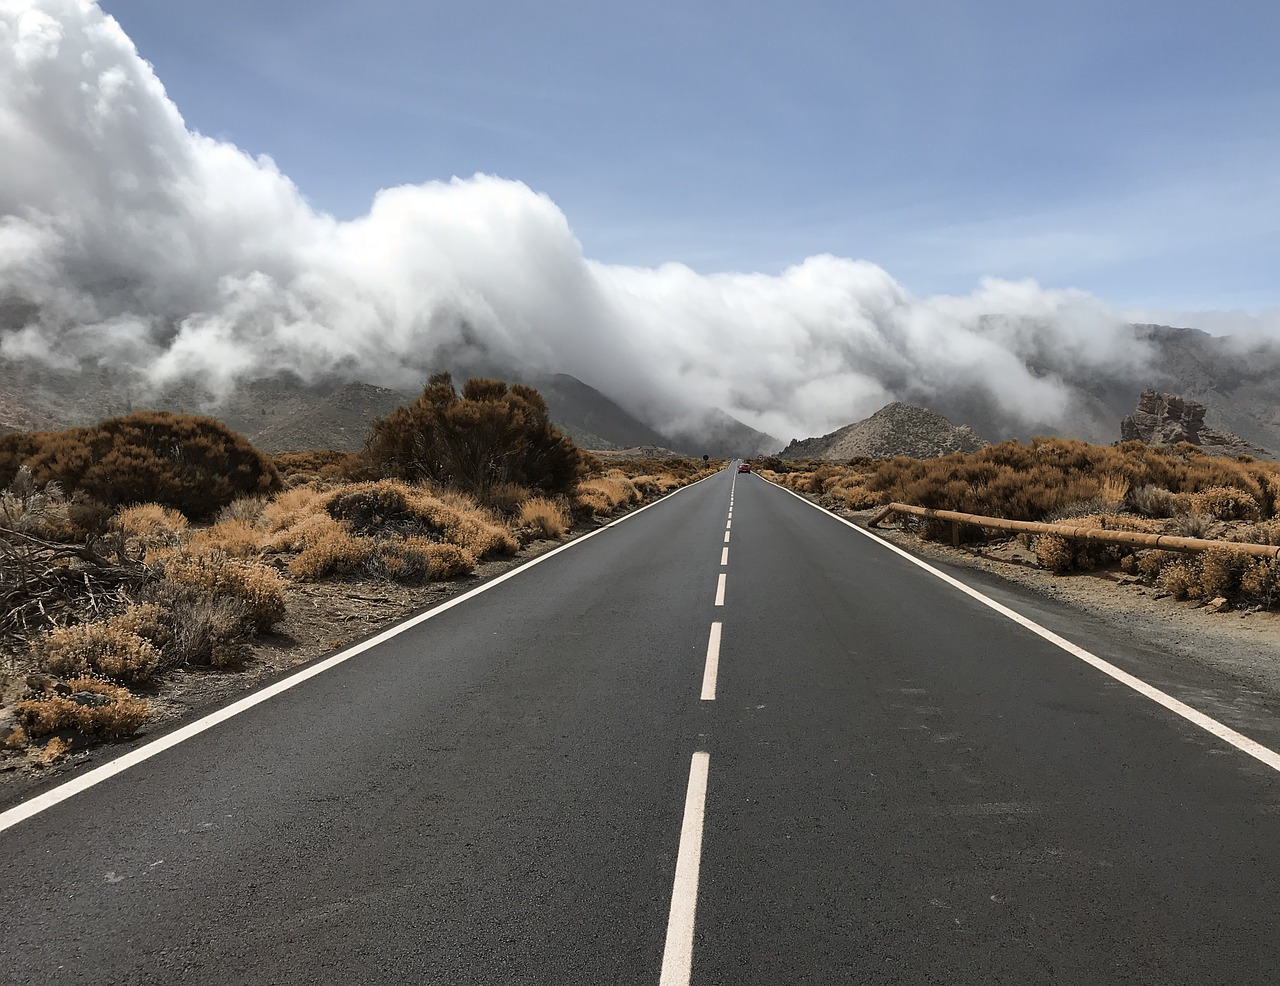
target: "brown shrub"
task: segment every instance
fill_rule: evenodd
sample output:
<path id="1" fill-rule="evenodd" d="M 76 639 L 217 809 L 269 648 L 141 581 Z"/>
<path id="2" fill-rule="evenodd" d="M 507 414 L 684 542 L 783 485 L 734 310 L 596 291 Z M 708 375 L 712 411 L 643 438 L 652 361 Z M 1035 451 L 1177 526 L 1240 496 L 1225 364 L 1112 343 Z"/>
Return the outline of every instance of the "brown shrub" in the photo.
<path id="1" fill-rule="evenodd" d="M 1214 548 L 1206 551 L 1199 557 L 1200 596 L 1204 598 L 1214 598 L 1220 596 L 1231 598 L 1239 593 L 1242 576 L 1248 566 L 1249 557 L 1226 549 Z"/>
<path id="2" fill-rule="evenodd" d="M 216 517 L 216 522 L 220 523 L 232 521 L 237 521 L 256 527 L 268 502 L 264 497 L 243 497 L 235 500 L 219 511 Z"/>
<path id="3" fill-rule="evenodd" d="M 215 596 L 229 596 L 240 600 L 244 605 L 255 629 L 260 632 L 268 629 L 282 618 L 285 612 L 285 582 L 274 569 L 259 563 L 233 558 L 218 550 L 197 553 L 190 550 L 179 550 L 165 557 L 161 563 L 165 580 L 178 585 L 206 591 Z"/>
<path id="4" fill-rule="evenodd" d="M 526 501 L 521 507 L 517 519 L 518 526 L 534 529 L 542 538 L 555 539 L 562 537 L 567 531 L 570 525 L 569 511 L 560 502 L 546 498 L 535 498 Z"/>
<path id="5" fill-rule="evenodd" d="M 250 644 L 256 628 L 254 617 L 247 604 L 238 597 L 163 581 L 152 590 L 150 612 L 141 615 L 153 617 L 150 626 L 141 622 L 136 632 L 152 641 L 161 651 L 165 666 L 186 665 L 224 668 L 240 666 L 251 653 Z"/>
<path id="6" fill-rule="evenodd" d="M 1152 518 L 1168 518 L 1180 513 L 1184 513 L 1190 508 L 1190 498 L 1184 495 L 1175 494 L 1166 489 L 1148 483 L 1131 489 L 1127 499 L 1129 507 L 1137 514 Z"/>
<path id="7" fill-rule="evenodd" d="M 570 493 L 589 467 L 589 460 L 551 424 L 546 403 L 536 389 L 485 379 L 469 379 L 459 396 L 448 374 L 432 375 L 420 398 L 373 424 L 364 455 L 371 468 L 382 476 L 409 481 L 429 481 L 481 494 L 501 484 L 515 484 L 553 495 Z"/>
<path id="8" fill-rule="evenodd" d="M 0 492 L 0 526 L 46 539 L 61 539 L 70 534 L 73 526 L 70 515 L 70 505 L 59 484 L 53 481 L 43 487 L 37 486 L 30 470 L 25 465 L 20 467 L 9 486 Z"/>
<path id="9" fill-rule="evenodd" d="M 147 680 L 160 663 L 160 653 L 152 643 L 115 621 L 98 621 L 55 629 L 32 644 L 32 651 L 40 667 L 59 676 L 81 675 L 94 672 L 117 681 L 132 683 Z"/>
<path id="10" fill-rule="evenodd" d="M 284 480 L 291 485 L 301 482 L 308 482 L 316 479 L 330 481 L 347 481 L 360 478 L 361 458 L 359 453 L 334 450 L 318 450 L 292 453 L 283 453 L 272 456 L 272 461 Z"/>
<path id="11" fill-rule="evenodd" d="M 245 439 L 211 418 L 160 412 L 143 412 L 105 421 L 93 426 L 41 434 L 24 448 L 30 452 L 25 461 L 39 484 L 56 481 L 67 491 L 79 491 L 106 504 L 124 505 L 153 502 L 174 508 L 193 518 L 204 519 L 239 496 L 264 494 L 280 488 L 280 476 L 271 462 Z"/>
<path id="12" fill-rule="evenodd" d="M 250 523 L 242 520 L 222 520 L 210 527 L 196 532 L 190 537 L 190 543 L 193 549 L 199 552 L 220 551 L 232 557 L 247 558 L 259 554 L 263 549 L 267 539 L 263 533 Z"/>
<path id="13" fill-rule="evenodd" d="M 1270 608 L 1280 601 L 1280 562 L 1268 559 L 1251 559 L 1240 575 L 1240 589 L 1243 595 L 1266 608 Z"/>
<path id="14" fill-rule="evenodd" d="M 102 695 L 103 704 L 85 704 L 68 695 L 47 694 L 18 702 L 16 708 L 25 729 L 31 738 L 65 730 L 73 730 L 107 740 L 121 739 L 133 735 L 146 720 L 150 707 L 145 700 L 135 698 L 126 688 L 116 687 L 96 679 L 84 677 L 68 681 L 72 695 Z"/>
<path id="15" fill-rule="evenodd" d="M 1231 488 L 1239 494 L 1215 494 L 1207 499 L 1214 504 L 1225 503 L 1238 514 L 1248 512 L 1248 496 L 1263 517 L 1273 514 L 1280 483 L 1273 465 L 1207 457 L 1193 446 L 1159 450 L 1134 441 L 1116 446 L 1096 446 L 1068 440 L 1036 438 L 1029 444 L 1007 441 L 968 455 L 956 454 L 924 461 L 901 457 L 880 462 L 865 482 L 868 488 L 893 500 L 937 508 L 1025 520 L 1041 520 L 1063 506 L 1103 496 L 1105 485 L 1108 496 L 1115 497 L 1126 482 L 1133 488 L 1152 486 L 1177 494 L 1193 494 L 1217 488 Z"/>
<path id="16" fill-rule="evenodd" d="M 632 482 L 620 470 L 611 470 L 610 473 L 585 480 L 578 485 L 575 498 L 578 505 L 588 513 L 598 516 L 606 516 L 621 508 L 640 501 L 641 495 Z"/>
<path id="17" fill-rule="evenodd" d="M 508 530 L 466 495 L 455 492 L 447 496 L 437 496 L 425 489 L 394 480 L 382 480 L 345 486 L 327 496 L 323 502 L 326 512 L 334 519 L 345 523 L 354 534 L 381 537 L 421 538 L 451 542 L 469 553 L 476 559 L 512 554 L 520 547 Z"/>
<path id="18" fill-rule="evenodd" d="M 1169 592 L 1175 599 L 1200 598 L 1202 594 L 1198 559 L 1193 556 L 1182 555 L 1162 566 L 1158 576 L 1158 584 Z"/>
<path id="19" fill-rule="evenodd" d="M 170 548 L 179 544 L 188 530 L 188 520 L 181 512 L 155 503 L 144 503 L 118 510 L 111 522 L 110 528 L 124 535 L 130 542 L 149 552 L 157 549 Z"/>
<path id="20" fill-rule="evenodd" d="M 1196 513 L 1206 514 L 1219 520 L 1256 520 L 1260 515 L 1258 501 L 1253 495 L 1238 488 L 1229 486 L 1218 486 L 1205 489 L 1191 495 L 1192 510 Z"/>

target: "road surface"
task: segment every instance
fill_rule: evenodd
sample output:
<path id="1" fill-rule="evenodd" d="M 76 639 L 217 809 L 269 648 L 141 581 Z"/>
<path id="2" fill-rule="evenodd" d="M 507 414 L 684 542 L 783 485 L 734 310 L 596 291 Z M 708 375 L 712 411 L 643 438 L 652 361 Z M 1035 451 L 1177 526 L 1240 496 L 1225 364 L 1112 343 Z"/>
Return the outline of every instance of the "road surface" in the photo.
<path id="1" fill-rule="evenodd" d="M 343 662 L 31 817 L 0 815 L 0 970 L 8 983 L 760 984 L 913 983 L 1273 983 L 1280 979 L 1280 774 L 1264 755 L 1280 747 L 1273 708 L 1256 709 L 1243 732 L 1263 746 L 1251 754 L 1227 722 L 1218 736 L 882 545 L 756 476 L 722 472 Z M 1229 711 L 1233 684 L 1170 660 L 1068 612 L 956 572 L 979 590 L 1174 698 L 1212 696 Z"/>

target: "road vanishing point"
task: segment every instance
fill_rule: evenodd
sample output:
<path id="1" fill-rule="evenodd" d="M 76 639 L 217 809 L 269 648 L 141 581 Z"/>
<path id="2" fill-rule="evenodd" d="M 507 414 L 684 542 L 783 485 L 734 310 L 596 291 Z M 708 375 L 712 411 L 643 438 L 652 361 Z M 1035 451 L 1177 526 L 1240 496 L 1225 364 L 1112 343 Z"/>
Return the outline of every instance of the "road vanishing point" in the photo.
<path id="1" fill-rule="evenodd" d="M 0 979 L 19 984 L 761 984 L 1272 984 L 1280 980 L 1280 709 L 1210 669 L 1176 661 L 1101 623 L 976 572 L 928 565 L 756 476 L 726 470 L 184 727 L 160 735 L 0 813 Z"/>

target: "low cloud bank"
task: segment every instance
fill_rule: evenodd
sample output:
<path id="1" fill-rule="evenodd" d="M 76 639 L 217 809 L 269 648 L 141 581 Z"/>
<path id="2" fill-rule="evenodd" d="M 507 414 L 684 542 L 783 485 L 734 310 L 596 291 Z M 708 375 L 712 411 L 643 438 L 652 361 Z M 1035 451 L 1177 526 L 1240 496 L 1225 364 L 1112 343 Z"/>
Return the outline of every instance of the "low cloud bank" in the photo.
<path id="1" fill-rule="evenodd" d="M 1062 420 L 1071 398 L 1062 378 L 1139 373 L 1149 355 L 1124 331 L 1121 314 L 1082 292 L 1044 290 L 1031 282 L 983 281 L 971 295 L 916 298 L 872 262 L 815 256 L 779 274 L 700 274 L 677 263 L 650 269 L 602 264 L 585 257 L 566 217 L 551 200 L 520 183 L 486 175 L 380 190 L 366 216 L 343 223 L 313 209 L 273 162 L 190 131 L 161 84 L 114 20 L 81 0 L 0 0 L 0 144 L 7 152 L 0 178 L 0 355 L 70 366 L 88 359 L 139 372 L 158 384 L 192 376 L 219 391 L 288 369 L 307 379 L 342 377 L 411 388 L 437 366 L 507 366 L 570 373 L 599 388 L 657 427 L 678 425 L 712 405 L 780 438 L 821 434 L 898 399 L 980 400 L 1012 429 Z"/>

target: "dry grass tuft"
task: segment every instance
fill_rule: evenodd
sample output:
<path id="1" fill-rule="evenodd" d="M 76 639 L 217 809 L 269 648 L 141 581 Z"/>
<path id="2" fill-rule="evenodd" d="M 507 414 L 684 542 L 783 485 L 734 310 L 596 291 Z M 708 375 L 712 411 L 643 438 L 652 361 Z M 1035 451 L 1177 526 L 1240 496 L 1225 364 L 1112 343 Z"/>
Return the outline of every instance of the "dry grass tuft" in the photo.
<path id="1" fill-rule="evenodd" d="M 566 533 L 570 525 L 569 511 L 560 502 L 547 498 L 534 498 L 526 501 L 521 507 L 516 519 L 518 526 L 535 530 L 540 537 L 550 539 L 558 539 Z"/>
<path id="2" fill-rule="evenodd" d="M 153 503 L 147 503 L 125 508 L 117 512 L 111 521 L 111 530 L 123 533 L 130 542 L 139 546 L 148 552 L 177 546 L 186 534 L 189 526 L 187 518 L 176 510 Z"/>
<path id="3" fill-rule="evenodd" d="M 72 746 L 70 741 L 61 737 L 52 737 L 43 748 L 30 750 L 29 761 L 34 767 L 47 768 L 71 752 Z"/>

